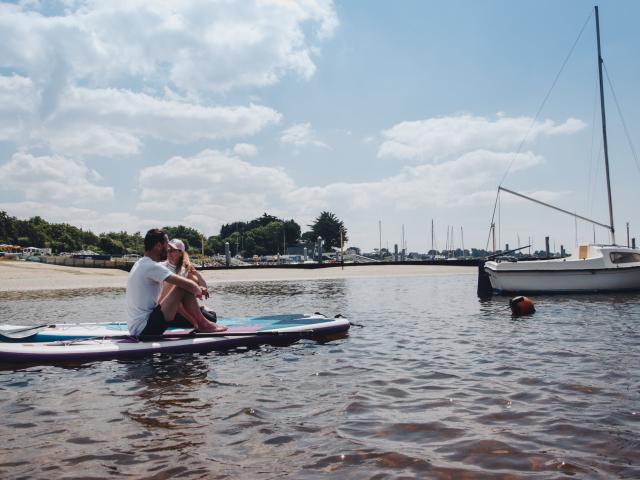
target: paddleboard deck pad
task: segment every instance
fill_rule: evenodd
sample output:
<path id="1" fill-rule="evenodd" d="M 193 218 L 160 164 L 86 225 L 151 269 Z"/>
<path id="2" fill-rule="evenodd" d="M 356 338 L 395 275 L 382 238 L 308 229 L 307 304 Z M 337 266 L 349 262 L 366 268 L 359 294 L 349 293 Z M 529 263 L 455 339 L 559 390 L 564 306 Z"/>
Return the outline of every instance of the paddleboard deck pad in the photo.
<path id="1" fill-rule="evenodd" d="M 137 339 L 129 336 L 126 323 L 108 323 L 52 324 L 23 341 L 0 342 L 0 363 L 50 363 L 72 361 L 85 361 L 142 356 L 160 353 L 204 352 L 262 345 L 288 345 L 302 338 L 323 340 L 347 332 L 351 324 L 346 318 L 339 316 L 333 319 L 319 314 L 288 314 L 282 315 L 220 319 L 218 323 L 228 327 L 227 331 L 215 335 L 207 334 L 192 334 L 186 329 L 170 329 L 161 336 L 154 336 L 153 340 Z M 8 332 L 29 327 L 13 325 L 1 325 L 0 332 Z"/>

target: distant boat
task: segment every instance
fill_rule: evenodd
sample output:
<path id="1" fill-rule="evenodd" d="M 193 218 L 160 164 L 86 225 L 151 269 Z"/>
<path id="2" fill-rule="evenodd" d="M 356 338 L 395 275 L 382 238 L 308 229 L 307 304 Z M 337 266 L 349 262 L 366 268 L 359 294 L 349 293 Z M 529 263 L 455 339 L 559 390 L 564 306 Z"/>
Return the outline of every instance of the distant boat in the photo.
<path id="1" fill-rule="evenodd" d="M 640 290 L 640 252 L 636 249 L 615 245 L 615 233 L 611 195 L 603 86 L 598 7 L 596 5 L 595 13 L 603 141 L 610 221 L 608 226 L 501 187 L 499 189 L 526 199 L 609 229 L 611 237 L 611 245 L 582 244 L 578 246 L 578 251 L 567 258 L 543 260 L 507 262 L 489 261 L 484 263 L 484 272 L 488 275 L 491 287 L 494 291 L 506 293 L 542 292 L 555 293 L 584 292 L 598 292 Z"/>

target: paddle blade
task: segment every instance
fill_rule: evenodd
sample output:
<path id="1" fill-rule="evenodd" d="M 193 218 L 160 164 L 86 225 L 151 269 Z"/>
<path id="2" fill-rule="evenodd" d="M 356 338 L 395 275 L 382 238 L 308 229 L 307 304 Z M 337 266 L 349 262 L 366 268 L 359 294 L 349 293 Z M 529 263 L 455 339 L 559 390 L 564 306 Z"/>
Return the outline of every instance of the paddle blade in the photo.
<path id="1" fill-rule="evenodd" d="M 1 331 L 0 336 L 0 340 L 5 341 L 23 340 L 31 337 L 44 330 L 50 326 L 46 324 L 44 325 L 38 325 L 31 327 L 12 330 Z"/>

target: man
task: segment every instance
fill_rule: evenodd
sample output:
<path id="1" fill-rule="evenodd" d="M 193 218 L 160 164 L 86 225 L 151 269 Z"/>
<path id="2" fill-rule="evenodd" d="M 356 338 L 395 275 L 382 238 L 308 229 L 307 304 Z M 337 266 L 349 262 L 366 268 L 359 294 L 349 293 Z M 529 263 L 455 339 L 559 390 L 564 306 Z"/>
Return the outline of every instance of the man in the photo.
<path id="1" fill-rule="evenodd" d="M 147 231 L 144 241 L 145 255 L 134 264 L 129 274 L 127 282 L 126 300 L 129 332 L 134 336 L 162 334 L 168 326 L 169 322 L 173 321 L 179 308 L 184 312 L 187 319 L 199 332 L 220 332 L 226 330 L 226 327 L 210 322 L 202 315 L 197 300 L 205 294 L 205 289 L 190 279 L 182 277 L 172 273 L 164 266 L 157 262 L 167 259 L 167 251 L 168 239 L 164 231 L 157 229 Z M 158 303 L 158 299 L 164 281 L 177 286 Z"/>

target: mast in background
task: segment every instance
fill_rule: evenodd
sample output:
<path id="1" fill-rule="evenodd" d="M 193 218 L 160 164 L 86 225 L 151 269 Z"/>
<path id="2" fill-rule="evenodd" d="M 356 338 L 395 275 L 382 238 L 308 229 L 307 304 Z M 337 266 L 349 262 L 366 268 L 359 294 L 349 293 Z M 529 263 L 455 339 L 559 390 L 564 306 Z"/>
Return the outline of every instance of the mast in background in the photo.
<path id="1" fill-rule="evenodd" d="M 431 250 L 434 251 L 434 222 L 432 218 L 431 223 Z"/>
<path id="2" fill-rule="evenodd" d="M 611 243 L 615 245 L 615 231 L 613 217 L 612 199 L 610 181 L 608 150 L 606 127 L 605 107 L 603 85 L 602 66 L 603 62 L 601 54 L 600 32 L 599 23 L 599 15 L 598 6 L 594 6 L 595 13 L 597 44 L 598 65 L 600 97 L 602 126 L 603 142 L 607 187 L 609 211 L 611 239 Z"/>

